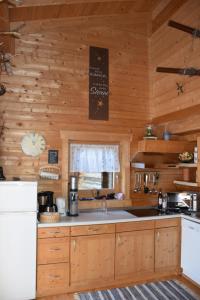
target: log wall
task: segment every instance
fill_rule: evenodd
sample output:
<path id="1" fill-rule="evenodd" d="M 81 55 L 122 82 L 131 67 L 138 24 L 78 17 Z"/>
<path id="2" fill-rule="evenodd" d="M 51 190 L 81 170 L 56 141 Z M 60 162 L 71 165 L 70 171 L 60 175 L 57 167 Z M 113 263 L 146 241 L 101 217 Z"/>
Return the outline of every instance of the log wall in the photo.
<path id="1" fill-rule="evenodd" d="M 60 130 L 90 130 L 108 132 L 127 132 L 133 134 L 134 139 L 143 134 L 143 129 L 149 117 L 148 86 L 148 48 L 147 27 L 148 13 L 136 13 L 131 15 L 84 17 L 20 23 L 11 23 L 13 29 L 23 24 L 21 31 L 22 35 L 16 42 L 15 56 L 13 58 L 13 75 L 9 76 L 5 74 L 0 75 L 2 82 L 6 85 L 7 93 L 0 98 L 1 123 L 2 127 L 0 143 L 0 163 L 3 167 L 6 178 L 11 180 L 15 175 L 23 180 L 33 180 L 38 179 L 39 168 L 47 164 L 48 149 L 59 149 L 59 166 L 62 167 Z M 109 48 L 110 98 L 110 113 L 109 121 L 96 121 L 88 119 L 88 54 L 90 45 L 100 47 Z M 45 138 L 47 145 L 45 152 L 38 157 L 25 156 L 22 152 L 20 143 L 25 133 L 33 131 L 42 134 Z M 57 195 L 61 195 L 61 181 L 51 181 L 39 180 L 39 190 L 53 190 Z"/>
<path id="2" fill-rule="evenodd" d="M 150 65 L 151 87 L 151 117 L 159 123 L 159 121 L 166 124 L 166 125 L 171 132 L 176 134 L 200 130 L 200 124 L 199 117 L 195 114 L 198 114 L 200 110 L 200 77 L 196 76 L 192 77 L 174 74 L 158 73 L 155 71 L 157 66 L 180 68 L 188 68 L 192 67 L 200 69 L 199 51 L 200 51 L 200 38 L 194 38 L 189 34 L 168 26 L 166 21 L 151 37 L 150 42 Z M 170 19 L 188 26 L 200 29 L 200 18 L 199 14 L 200 8 L 200 2 L 197 0 L 187 0 L 177 12 L 170 17 Z M 177 90 L 177 83 L 182 84 L 183 86 L 183 93 Z"/>

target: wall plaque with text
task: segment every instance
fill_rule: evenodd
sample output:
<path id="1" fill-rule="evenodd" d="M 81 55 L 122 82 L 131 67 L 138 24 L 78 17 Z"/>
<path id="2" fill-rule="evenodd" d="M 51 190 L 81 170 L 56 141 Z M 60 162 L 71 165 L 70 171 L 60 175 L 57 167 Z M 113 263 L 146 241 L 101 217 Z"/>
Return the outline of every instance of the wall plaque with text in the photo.
<path id="1" fill-rule="evenodd" d="M 109 120 L 109 75 L 108 71 L 109 71 L 108 65 L 109 61 L 109 50 L 105 48 L 93 47 L 91 45 L 89 55 L 89 119 L 96 120 Z"/>
<path id="2" fill-rule="evenodd" d="M 48 150 L 48 164 L 58 164 L 58 150 Z"/>

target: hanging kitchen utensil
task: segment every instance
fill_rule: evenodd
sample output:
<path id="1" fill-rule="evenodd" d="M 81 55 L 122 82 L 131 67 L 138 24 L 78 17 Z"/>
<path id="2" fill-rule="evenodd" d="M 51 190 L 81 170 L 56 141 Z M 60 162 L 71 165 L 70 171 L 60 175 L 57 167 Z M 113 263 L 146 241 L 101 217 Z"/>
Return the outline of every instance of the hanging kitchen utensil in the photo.
<path id="1" fill-rule="evenodd" d="M 138 173 L 138 192 L 141 192 L 142 188 L 142 173 Z"/>
<path id="2" fill-rule="evenodd" d="M 149 192 L 148 183 L 148 174 L 146 173 L 144 173 L 144 193 L 148 193 Z"/>
<path id="3" fill-rule="evenodd" d="M 154 172 L 153 175 L 153 183 L 152 194 L 157 194 L 156 185 L 156 177 Z"/>
<path id="4" fill-rule="evenodd" d="M 149 173 L 149 193 L 151 194 L 153 191 L 153 176 L 154 174 L 153 173 Z"/>
<path id="5" fill-rule="evenodd" d="M 140 174 L 136 173 L 135 174 L 135 180 L 134 191 L 133 189 L 134 192 L 138 192 L 138 175 Z"/>

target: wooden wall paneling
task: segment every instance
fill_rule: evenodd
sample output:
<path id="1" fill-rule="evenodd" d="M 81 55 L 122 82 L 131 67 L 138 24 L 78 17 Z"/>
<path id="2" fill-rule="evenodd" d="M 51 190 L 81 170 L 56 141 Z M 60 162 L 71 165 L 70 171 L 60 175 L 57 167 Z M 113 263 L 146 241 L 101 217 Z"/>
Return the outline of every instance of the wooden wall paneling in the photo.
<path id="1" fill-rule="evenodd" d="M 168 130 L 169 130 L 175 134 L 182 134 L 185 132 L 191 133 L 199 130 L 198 111 L 199 113 L 199 77 L 179 76 L 179 75 L 156 73 L 155 69 L 158 66 L 181 67 L 192 67 L 200 68 L 198 57 L 200 47 L 200 43 L 199 39 L 193 40 L 191 35 L 169 27 L 165 23 L 151 36 L 150 47 L 150 74 L 152 86 L 150 100 L 151 98 L 151 105 L 150 109 L 153 122 L 158 124 L 162 123 L 166 125 Z M 170 18 L 184 24 L 197 28 L 199 27 L 199 16 L 198 12 L 200 7 L 200 2 L 195 0 L 193 1 L 189 0 L 184 2 L 182 6 L 171 15 Z M 176 83 L 179 82 L 183 82 L 184 86 L 184 93 L 179 95 L 177 90 Z"/>
<path id="2" fill-rule="evenodd" d="M 39 180 L 39 190 L 53 190 L 56 196 L 62 195 L 62 179 L 57 181 L 39 179 L 38 174 L 39 168 L 47 164 L 48 154 L 48 149 L 59 149 L 59 166 L 63 165 L 61 140 L 60 135 L 60 130 L 76 130 L 95 131 L 115 133 L 133 133 L 134 137 L 140 136 L 148 117 L 148 85 L 147 20 L 148 14 L 143 12 L 139 13 L 131 12 L 132 15 L 83 17 L 27 22 L 11 22 L 11 30 L 23 24 L 24 26 L 20 29 L 21 39 L 16 41 L 16 54 L 12 59 L 15 66 L 12 76 L 3 75 L 3 79 L 6 83 L 7 93 L 1 97 L 0 109 L 3 113 L 5 128 L 0 141 L 0 164 L 4 169 L 5 176 L 10 180 L 14 176 L 18 176 L 22 179 Z M 89 45 L 110 48 L 110 121 L 94 121 L 88 120 L 88 53 Z M 35 158 L 26 156 L 22 153 L 20 143 L 24 134 L 31 131 L 40 132 L 45 138 L 47 143 L 46 151 L 40 156 Z"/>

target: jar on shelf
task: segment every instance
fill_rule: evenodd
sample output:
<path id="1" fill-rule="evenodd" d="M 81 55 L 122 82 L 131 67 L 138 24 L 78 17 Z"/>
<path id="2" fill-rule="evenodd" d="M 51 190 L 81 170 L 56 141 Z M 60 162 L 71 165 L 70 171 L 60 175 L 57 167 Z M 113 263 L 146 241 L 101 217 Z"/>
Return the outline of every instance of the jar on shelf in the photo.
<path id="1" fill-rule="evenodd" d="M 196 147 L 194 147 L 194 163 L 197 163 L 198 161 L 198 148 Z"/>

